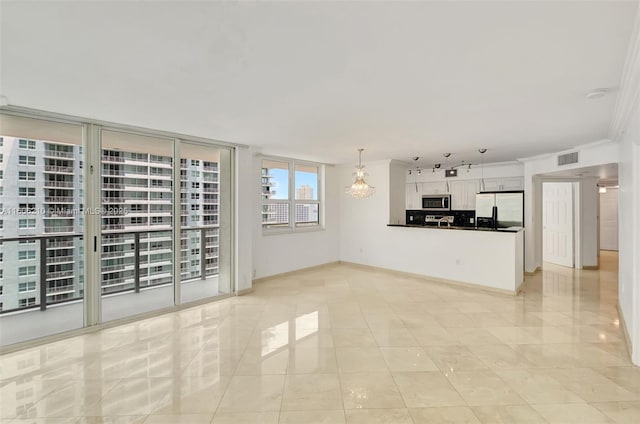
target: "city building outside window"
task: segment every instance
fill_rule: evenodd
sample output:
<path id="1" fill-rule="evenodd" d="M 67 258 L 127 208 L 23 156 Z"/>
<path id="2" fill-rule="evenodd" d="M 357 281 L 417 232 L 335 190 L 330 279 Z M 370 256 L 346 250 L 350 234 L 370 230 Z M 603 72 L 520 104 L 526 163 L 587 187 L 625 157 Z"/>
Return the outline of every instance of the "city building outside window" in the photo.
<path id="1" fill-rule="evenodd" d="M 21 260 L 31 260 L 36 258 L 36 251 L 34 250 L 28 250 L 26 251 L 19 251 L 18 254 L 18 259 Z"/>
<path id="2" fill-rule="evenodd" d="M 36 163 L 36 157 L 34 156 L 19 155 L 19 162 L 17 162 L 21 165 L 35 165 Z"/>
<path id="3" fill-rule="evenodd" d="M 261 173 L 261 219 L 263 228 L 266 232 L 291 231 L 314 228 L 322 228 L 322 221 L 321 217 L 322 205 L 321 193 L 322 185 L 322 165 L 289 159 L 274 159 L 266 158 L 262 160 Z"/>
<path id="4" fill-rule="evenodd" d="M 35 140 L 30 140 L 20 139 L 19 142 L 19 148 L 24 149 L 35 150 L 36 148 L 36 144 Z"/>

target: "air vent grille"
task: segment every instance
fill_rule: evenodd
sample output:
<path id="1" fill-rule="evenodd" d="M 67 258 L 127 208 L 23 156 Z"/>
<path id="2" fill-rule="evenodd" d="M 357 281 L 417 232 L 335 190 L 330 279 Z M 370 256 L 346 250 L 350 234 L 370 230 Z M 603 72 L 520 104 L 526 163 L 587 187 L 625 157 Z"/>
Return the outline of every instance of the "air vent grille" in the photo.
<path id="1" fill-rule="evenodd" d="M 558 166 L 562 166 L 565 165 L 578 163 L 578 152 L 571 152 L 573 153 L 561 154 L 563 155 L 558 155 L 557 159 L 558 161 Z"/>

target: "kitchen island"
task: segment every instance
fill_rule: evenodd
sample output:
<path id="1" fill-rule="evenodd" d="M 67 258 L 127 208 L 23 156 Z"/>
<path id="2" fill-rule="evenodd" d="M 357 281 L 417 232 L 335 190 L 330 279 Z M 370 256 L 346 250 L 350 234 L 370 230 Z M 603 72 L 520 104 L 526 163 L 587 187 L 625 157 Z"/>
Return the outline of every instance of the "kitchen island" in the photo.
<path id="1" fill-rule="evenodd" d="M 399 271 L 450 282 L 459 283 L 511 294 L 517 293 L 524 279 L 524 229 L 519 227 L 495 229 L 468 227 L 436 227 L 412 225 L 388 224 L 386 243 L 392 245 L 397 253 L 393 264 L 385 267 Z"/>

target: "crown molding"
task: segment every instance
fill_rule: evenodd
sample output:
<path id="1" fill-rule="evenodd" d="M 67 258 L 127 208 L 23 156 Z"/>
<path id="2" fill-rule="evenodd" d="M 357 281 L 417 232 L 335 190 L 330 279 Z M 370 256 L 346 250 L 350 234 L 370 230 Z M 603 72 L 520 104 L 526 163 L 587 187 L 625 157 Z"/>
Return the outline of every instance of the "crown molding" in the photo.
<path id="1" fill-rule="evenodd" d="M 631 117 L 637 105 L 640 98 L 640 4 L 639 4 L 628 48 L 620 84 L 620 89 L 617 98 L 612 121 L 609 130 L 609 138 L 615 141 L 619 141 L 623 136 Z"/>

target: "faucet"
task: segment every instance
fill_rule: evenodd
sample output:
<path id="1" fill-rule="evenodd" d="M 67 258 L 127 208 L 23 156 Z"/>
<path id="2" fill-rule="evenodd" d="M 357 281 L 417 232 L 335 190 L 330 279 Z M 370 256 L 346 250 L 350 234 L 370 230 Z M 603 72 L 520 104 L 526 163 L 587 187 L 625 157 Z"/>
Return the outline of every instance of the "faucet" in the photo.
<path id="1" fill-rule="evenodd" d="M 442 222 L 446 222 L 448 228 L 451 224 L 448 218 L 446 217 L 442 217 L 438 222 L 438 227 L 440 227 Z"/>

